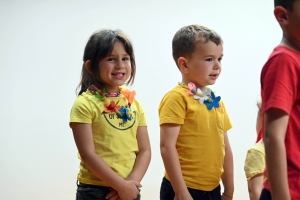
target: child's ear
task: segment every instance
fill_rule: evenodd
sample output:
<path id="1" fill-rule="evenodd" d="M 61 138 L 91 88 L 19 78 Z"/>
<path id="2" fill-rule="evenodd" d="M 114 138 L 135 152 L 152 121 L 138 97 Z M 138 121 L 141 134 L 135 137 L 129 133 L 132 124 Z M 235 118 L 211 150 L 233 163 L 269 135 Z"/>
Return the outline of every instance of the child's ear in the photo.
<path id="1" fill-rule="evenodd" d="M 288 24 L 288 18 L 287 11 L 284 7 L 280 6 L 276 6 L 278 7 L 275 7 L 274 11 L 274 15 L 276 19 L 280 25 L 285 26 Z"/>
<path id="2" fill-rule="evenodd" d="M 183 57 L 179 57 L 177 62 L 178 64 L 178 66 L 181 72 L 185 72 L 186 71 L 188 67 L 187 66 L 187 60 Z"/>
<path id="3" fill-rule="evenodd" d="M 89 60 L 88 59 L 85 63 L 85 67 L 87 71 L 91 74 L 92 74 L 91 65 L 91 61 Z"/>

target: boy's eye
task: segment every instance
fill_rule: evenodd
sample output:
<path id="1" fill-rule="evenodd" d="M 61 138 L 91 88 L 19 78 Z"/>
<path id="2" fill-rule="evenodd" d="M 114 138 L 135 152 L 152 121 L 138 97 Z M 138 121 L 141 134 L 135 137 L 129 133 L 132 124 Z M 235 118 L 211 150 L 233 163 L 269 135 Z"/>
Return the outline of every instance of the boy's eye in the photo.
<path id="1" fill-rule="evenodd" d="M 205 60 L 211 62 L 212 60 L 212 58 L 208 58 Z"/>
<path id="2" fill-rule="evenodd" d="M 111 61 L 115 60 L 113 59 L 115 58 L 109 58 L 106 60 Z"/>
<path id="3" fill-rule="evenodd" d="M 222 58 L 219 58 L 218 61 L 221 62 L 222 60 Z"/>

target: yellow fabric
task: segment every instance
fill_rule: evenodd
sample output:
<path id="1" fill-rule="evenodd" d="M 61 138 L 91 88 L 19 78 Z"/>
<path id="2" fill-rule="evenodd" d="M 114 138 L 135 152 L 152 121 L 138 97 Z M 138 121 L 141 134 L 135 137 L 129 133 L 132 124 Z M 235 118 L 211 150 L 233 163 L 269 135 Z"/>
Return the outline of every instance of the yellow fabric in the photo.
<path id="1" fill-rule="evenodd" d="M 247 180 L 249 180 L 255 176 L 259 174 L 263 174 L 265 167 L 265 153 L 264 144 L 262 143 L 257 143 L 248 150 L 245 161 L 244 169 Z"/>
<path id="2" fill-rule="evenodd" d="M 177 86 L 165 95 L 160 104 L 159 109 L 160 125 L 167 123 L 181 124 L 181 128 L 179 134 L 176 145 L 183 177 L 187 186 L 187 187 L 200 190 L 211 191 L 219 185 L 220 179 L 223 172 L 223 166 L 225 150 L 224 147 L 224 132 L 228 131 L 232 126 L 223 102 L 221 99 L 220 104 L 220 108 L 208 110 L 205 104 L 201 104 L 191 96 L 187 95 L 188 90 L 180 86 Z M 165 177 L 169 180 L 169 175 L 165 172 Z"/>
<path id="3" fill-rule="evenodd" d="M 92 125 L 93 136 L 96 152 L 109 166 L 123 178 L 126 178 L 131 172 L 133 168 L 138 150 L 138 146 L 136 136 L 138 126 L 147 126 L 144 110 L 141 104 L 135 99 L 131 106 L 131 112 L 133 119 L 125 123 L 117 117 L 116 113 L 103 113 L 104 110 L 107 110 L 103 103 L 109 104 L 111 100 L 115 102 L 119 101 L 118 106 L 126 106 L 128 102 L 126 98 L 122 95 L 118 97 L 112 97 L 108 98 L 103 102 L 96 98 L 88 91 L 78 96 L 71 110 L 70 122 L 87 123 Z M 77 178 L 81 183 L 105 186 L 109 186 L 106 183 L 100 180 L 89 170 L 82 160 L 80 163 L 80 169 Z M 78 154 L 79 160 L 81 156 Z"/>

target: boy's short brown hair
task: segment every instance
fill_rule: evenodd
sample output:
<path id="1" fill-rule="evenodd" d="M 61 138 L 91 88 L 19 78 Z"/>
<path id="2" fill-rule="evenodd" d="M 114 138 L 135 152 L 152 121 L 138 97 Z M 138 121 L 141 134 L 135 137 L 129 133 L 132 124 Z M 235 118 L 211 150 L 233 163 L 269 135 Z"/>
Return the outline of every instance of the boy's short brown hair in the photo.
<path id="1" fill-rule="evenodd" d="M 274 0 L 274 7 L 281 6 L 288 10 L 293 11 L 293 6 L 294 2 L 298 1 L 296 0 Z"/>
<path id="2" fill-rule="evenodd" d="M 209 41 L 211 41 L 218 45 L 223 43 L 222 39 L 219 34 L 214 31 L 213 30 L 203 26 L 195 25 L 188 25 L 190 26 L 185 26 L 178 30 L 174 36 L 172 42 L 172 46 L 173 58 L 177 66 L 178 66 L 177 62 L 179 57 L 183 57 L 190 56 L 193 52 L 195 48 L 195 43 L 200 42 L 205 43 Z"/>

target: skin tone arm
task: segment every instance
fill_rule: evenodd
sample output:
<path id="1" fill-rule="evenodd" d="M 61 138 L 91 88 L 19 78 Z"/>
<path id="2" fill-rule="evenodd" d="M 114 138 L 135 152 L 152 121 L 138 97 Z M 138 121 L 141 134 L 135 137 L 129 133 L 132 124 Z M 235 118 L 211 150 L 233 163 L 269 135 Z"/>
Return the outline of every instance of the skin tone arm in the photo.
<path id="1" fill-rule="evenodd" d="M 263 173 L 261 173 L 251 178 L 248 182 L 248 189 L 250 200 L 259 200 L 261 193 L 261 192 L 263 188 L 263 184 L 264 178 Z M 262 124 L 262 120 L 261 111 L 259 111 L 257 116 L 256 125 L 256 129 L 258 135 L 260 128 L 261 130 Z M 257 143 L 263 143 L 262 139 Z"/>
<path id="2" fill-rule="evenodd" d="M 221 178 L 224 188 L 224 195 L 222 195 L 222 200 L 233 199 L 229 197 L 233 197 L 234 188 L 233 171 L 233 156 L 227 133 L 226 131 L 224 134 L 225 152 L 224 163 L 223 165 L 224 171 Z"/>
<path id="3" fill-rule="evenodd" d="M 150 162 L 151 156 L 150 139 L 149 141 L 148 131 L 146 126 L 139 126 L 137 130 L 137 138 L 138 146 L 139 150 L 136 157 L 135 164 L 131 173 L 125 180 L 131 180 L 139 182 L 141 181 L 145 174 Z M 110 193 L 105 197 L 110 200 L 118 199 L 119 197 L 117 191 L 112 188 Z"/>
<path id="4" fill-rule="evenodd" d="M 72 129 L 75 142 L 82 160 L 93 173 L 99 178 L 108 184 L 118 192 L 120 199 L 125 200 L 131 200 L 136 198 L 139 193 L 136 187 L 141 187 L 141 184 L 137 181 L 127 181 L 122 178 L 110 168 L 102 158 L 95 153 L 95 148 L 93 139 L 92 128 L 91 124 L 75 123 L 71 123 L 71 127 Z"/>
<path id="5" fill-rule="evenodd" d="M 181 126 L 182 125 L 174 124 L 162 124 L 160 127 L 160 146 L 161 154 L 167 174 L 168 174 L 171 183 L 175 193 L 175 197 L 174 200 L 193 200 L 188 190 L 183 178 L 179 160 L 178 155 L 176 148 L 176 143 L 179 133 Z"/>
<path id="6" fill-rule="evenodd" d="M 265 112 L 264 140 L 266 155 L 266 162 L 268 173 L 268 178 L 270 185 L 272 197 L 273 200 L 291 200 L 290 196 L 288 184 L 287 173 L 287 165 L 285 143 L 284 144 L 285 139 L 287 126 L 288 125 L 289 115 L 281 109 L 271 108 Z"/>
<path id="7" fill-rule="evenodd" d="M 255 176 L 248 181 L 248 189 L 250 200 L 259 200 L 263 187 L 263 179 L 264 181 L 263 176 L 264 178 L 263 174 L 259 174 Z"/>

